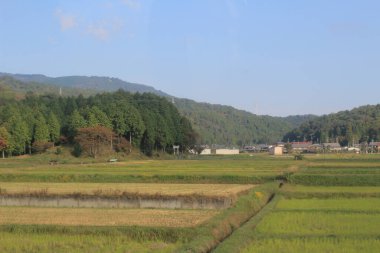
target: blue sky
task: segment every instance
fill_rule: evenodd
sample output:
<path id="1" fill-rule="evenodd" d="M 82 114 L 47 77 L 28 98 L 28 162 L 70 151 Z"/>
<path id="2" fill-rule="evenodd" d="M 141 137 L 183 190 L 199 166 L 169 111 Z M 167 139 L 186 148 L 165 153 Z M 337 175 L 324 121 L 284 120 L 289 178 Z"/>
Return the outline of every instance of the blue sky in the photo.
<path id="1" fill-rule="evenodd" d="M 360 105 L 380 103 L 380 14 L 380 1 L 370 0 L 189 0 L 56 0 L 42 1 L 0 0 L 0 72 L 21 73 L 38 73 L 50 76 L 79 75 L 93 75 L 117 77 L 127 81 L 147 84 L 173 95 L 210 103 L 225 104 L 256 113 L 283 116 L 293 114 L 324 114 L 352 108 Z"/>

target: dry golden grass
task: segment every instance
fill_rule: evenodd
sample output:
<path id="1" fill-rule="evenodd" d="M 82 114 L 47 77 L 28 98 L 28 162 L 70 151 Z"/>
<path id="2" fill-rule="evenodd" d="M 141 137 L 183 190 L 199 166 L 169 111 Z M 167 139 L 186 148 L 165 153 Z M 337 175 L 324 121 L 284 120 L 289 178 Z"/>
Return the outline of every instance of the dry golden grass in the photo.
<path id="1" fill-rule="evenodd" d="M 137 183 L 41 183 L 34 183 L 30 182 L 26 183 L 22 183 L 0 182 L 0 189 L 7 194 L 20 194 L 35 193 L 43 191 L 46 194 L 63 195 L 76 193 L 80 193 L 84 195 L 96 195 L 101 193 L 103 195 L 113 195 L 119 193 L 132 193 L 146 195 L 155 195 L 155 194 L 171 196 L 186 195 L 201 195 L 213 197 L 226 197 L 239 195 L 239 193 L 246 192 L 255 186 L 253 185 L 223 184 L 159 184 Z"/>
<path id="2" fill-rule="evenodd" d="M 46 208 L 12 207 L 0 207 L 0 224 L 29 224 L 52 225 L 74 225 L 97 226 L 135 226 L 180 227 L 193 227 L 199 225 L 218 213 L 218 211 L 210 210 L 164 210 L 142 209 L 109 209 L 75 208 Z"/>

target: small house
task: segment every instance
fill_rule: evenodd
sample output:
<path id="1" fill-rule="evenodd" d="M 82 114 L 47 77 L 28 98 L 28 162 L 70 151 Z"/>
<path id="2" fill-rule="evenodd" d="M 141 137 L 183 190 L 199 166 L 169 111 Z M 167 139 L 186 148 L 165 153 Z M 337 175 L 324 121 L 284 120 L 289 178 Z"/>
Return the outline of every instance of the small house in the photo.
<path id="1" fill-rule="evenodd" d="M 337 152 L 342 150 L 342 148 L 340 144 L 338 143 L 323 143 L 323 146 L 324 150 L 332 151 Z"/>
<path id="2" fill-rule="evenodd" d="M 307 152 L 310 146 L 312 146 L 312 142 L 291 142 L 292 147 L 293 151 L 302 152 L 300 153 L 304 152 Z"/>
<path id="3" fill-rule="evenodd" d="M 283 155 L 283 147 L 279 146 L 274 146 L 269 149 L 269 154 L 272 155 L 279 156 Z"/>
<path id="4" fill-rule="evenodd" d="M 376 153 L 380 151 L 380 142 L 370 142 L 368 146 L 369 147 L 369 151 L 373 153 Z"/>
<path id="5" fill-rule="evenodd" d="M 224 148 L 226 149 L 215 149 L 215 154 L 218 155 L 238 155 L 239 153 L 239 149 L 228 149 Z"/>
<path id="6" fill-rule="evenodd" d="M 205 150 L 204 148 L 200 154 L 201 155 L 211 155 L 211 149 L 209 148 L 205 148 Z"/>

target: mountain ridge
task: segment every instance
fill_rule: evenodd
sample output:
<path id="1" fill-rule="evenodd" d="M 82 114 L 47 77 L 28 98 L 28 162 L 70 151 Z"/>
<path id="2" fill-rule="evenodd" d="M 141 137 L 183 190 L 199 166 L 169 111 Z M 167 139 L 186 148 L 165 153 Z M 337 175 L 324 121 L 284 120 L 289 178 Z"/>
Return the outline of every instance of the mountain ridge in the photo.
<path id="1" fill-rule="evenodd" d="M 86 89 L 86 88 L 93 89 L 101 91 L 106 91 L 110 92 L 115 91 L 119 89 L 124 89 L 133 93 L 138 92 L 142 93 L 147 92 L 162 96 L 169 96 L 169 95 L 161 91 L 154 88 L 154 87 L 142 84 L 127 82 L 118 78 L 102 76 L 79 76 L 79 75 L 55 77 L 51 77 L 40 74 L 15 74 L 0 72 L 0 77 L 4 76 L 8 76 L 20 81 L 25 82 L 32 82 L 36 83 L 47 84 L 69 88 L 73 88 Z"/>

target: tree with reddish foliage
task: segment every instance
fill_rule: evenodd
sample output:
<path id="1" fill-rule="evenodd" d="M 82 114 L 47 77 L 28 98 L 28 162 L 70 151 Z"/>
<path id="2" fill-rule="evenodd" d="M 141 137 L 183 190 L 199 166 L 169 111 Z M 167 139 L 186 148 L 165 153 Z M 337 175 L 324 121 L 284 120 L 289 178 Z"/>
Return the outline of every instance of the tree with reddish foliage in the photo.
<path id="1" fill-rule="evenodd" d="M 82 150 L 90 156 L 95 158 L 99 155 L 108 151 L 112 151 L 113 147 L 113 139 L 115 135 L 111 129 L 101 126 L 95 126 L 93 127 L 79 128 L 76 135 L 75 140 L 80 146 Z"/>
<path id="2" fill-rule="evenodd" d="M 127 154 L 131 153 L 131 149 L 132 149 L 131 143 L 124 138 L 125 137 L 116 136 L 116 139 L 114 141 L 114 147 L 116 152 L 122 152 Z"/>
<path id="3" fill-rule="evenodd" d="M 5 151 L 7 148 L 9 144 L 9 134 L 5 127 L 0 127 L 0 150 L 2 153 L 2 157 L 4 160 L 5 156 Z"/>

